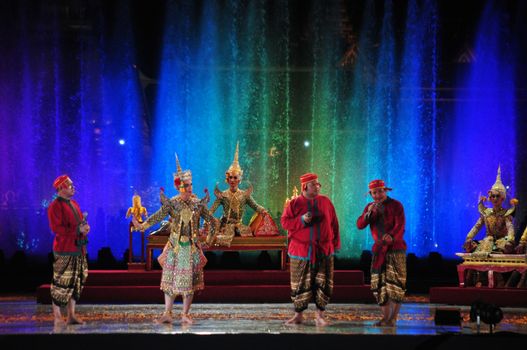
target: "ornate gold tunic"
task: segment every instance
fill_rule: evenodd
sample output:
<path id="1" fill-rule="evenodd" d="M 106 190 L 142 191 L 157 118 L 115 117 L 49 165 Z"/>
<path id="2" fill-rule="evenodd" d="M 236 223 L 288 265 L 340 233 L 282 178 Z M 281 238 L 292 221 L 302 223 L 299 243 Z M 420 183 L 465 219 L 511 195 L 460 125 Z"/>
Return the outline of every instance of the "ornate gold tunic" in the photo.
<path id="1" fill-rule="evenodd" d="M 221 218 L 220 231 L 217 237 L 216 244 L 230 246 L 232 239 L 235 235 L 248 236 L 252 235 L 250 228 L 242 223 L 243 216 L 245 211 L 245 206 L 247 205 L 259 213 L 263 213 L 265 210 L 262 206 L 258 205 L 251 195 L 252 189 L 245 190 L 237 189 L 234 193 L 229 189 L 221 192 L 216 188 L 214 192 L 217 197 L 210 209 L 210 213 L 212 216 L 221 204 L 223 208 L 223 214 Z"/>
<path id="2" fill-rule="evenodd" d="M 466 241 L 473 239 L 485 224 L 486 231 L 486 235 L 484 239 L 480 241 L 474 253 L 483 254 L 488 254 L 492 252 L 498 252 L 503 253 L 506 245 L 508 243 L 514 244 L 514 229 L 512 219 L 513 208 L 508 210 L 501 208 L 497 209 L 485 207 L 482 201 L 480 201 L 478 208 L 480 215 L 479 219 L 467 235 Z"/>
<path id="3" fill-rule="evenodd" d="M 206 262 L 199 239 L 200 217 L 207 223 L 218 221 L 207 210 L 208 197 L 200 201 L 194 194 L 188 200 L 184 200 L 178 195 L 170 199 L 162 197 L 163 206 L 145 221 L 144 228 L 148 228 L 164 219 L 168 214 L 170 218 L 170 236 L 166 247 L 167 251 L 166 261 L 162 264 L 163 269 L 161 281 L 161 290 L 166 294 L 171 296 L 182 295 L 188 295 L 204 288 L 203 269 Z M 212 224 L 209 232 L 210 237 L 214 236 L 216 224 Z"/>
<path id="4" fill-rule="evenodd" d="M 193 194 L 186 202 L 178 195 L 166 201 L 159 210 L 152 215 L 145 221 L 144 226 L 145 230 L 164 219 L 169 214 L 171 218 L 169 242 L 173 245 L 176 251 L 178 246 L 175 242 L 181 242 L 185 243 L 191 241 L 195 246 L 199 246 L 199 234 L 200 218 L 204 219 L 207 224 L 215 220 L 208 211 L 204 200 L 200 200 Z M 209 225 L 212 227 L 210 235 L 214 235 L 214 229 L 215 225 Z"/>

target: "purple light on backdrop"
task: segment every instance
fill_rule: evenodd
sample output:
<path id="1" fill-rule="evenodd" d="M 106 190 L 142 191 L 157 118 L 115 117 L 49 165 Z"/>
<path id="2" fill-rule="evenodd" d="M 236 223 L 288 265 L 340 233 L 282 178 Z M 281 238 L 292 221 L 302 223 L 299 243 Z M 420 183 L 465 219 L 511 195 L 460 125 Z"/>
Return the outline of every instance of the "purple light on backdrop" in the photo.
<path id="1" fill-rule="evenodd" d="M 516 131 L 515 82 L 513 53 L 506 48 L 511 46 L 510 35 L 506 30 L 507 26 L 503 23 L 504 17 L 499 15 L 500 11 L 493 2 L 489 2 L 482 15 L 474 46 L 475 59 L 469 66 L 469 70 L 460 75 L 457 85 L 461 87 L 457 92 L 454 116 L 449 123 L 445 123 L 443 132 L 445 136 L 439 153 L 438 170 L 438 216 L 444 218 L 450 217 L 450 220 L 439 220 L 437 224 L 437 232 L 450 232 L 459 247 L 471 228 L 479 217 L 477 206 L 479 195 L 486 195 L 496 179 L 497 169 L 500 164 L 503 184 L 511 187 L 507 201 L 518 194 L 514 192 L 515 188 L 516 150 Z M 484 237 L 481 231 L 478 238 Z"/>
<path id="2" fill-rule="evenodd" d="M 19 28 L 18 36 L 1 31 L 2 39 L 7 42 L 0 69 L 0 115 L 3 122 L 0 161 L 2 165 L 0 191 L 2 200 L 0 214 L 1 222 L 0 245 L 9 257 L 16 249 L 23 249 L 37 256 L 45 256 L 50 252 L 53 236 L 49 230 L 46 209 L 54 194 L 52 183 L 56 176 L 67 172 L 73 180 L 77 190 L 75 197 L 83 210 L 88 212 L 92 228 L 88 250 L 90 257 L 96 257 L 100 247 L 110 246 L 118 259 L 127 247 L 128 227 L 124 215 L 133 195 L 133 187 L 145 180 L 144 161 L 143 118 L 136 72 L 132 67 L 135 56 L 127 4 L 125 0 L 120 7 L 122 14 L 116 22 L 104 23 L 101 15 L 90 23 L 89 28 L 65 28 L 58 6 L 30 5 L 22 1 L 16 8 L 17 17 L 11 18 L 7 14 L 14 11 L 2 11 L 2 21 L 9 28 Z M 120 146 L 116 141 L 119 135 L 125 135 L 126 144 Z"/>

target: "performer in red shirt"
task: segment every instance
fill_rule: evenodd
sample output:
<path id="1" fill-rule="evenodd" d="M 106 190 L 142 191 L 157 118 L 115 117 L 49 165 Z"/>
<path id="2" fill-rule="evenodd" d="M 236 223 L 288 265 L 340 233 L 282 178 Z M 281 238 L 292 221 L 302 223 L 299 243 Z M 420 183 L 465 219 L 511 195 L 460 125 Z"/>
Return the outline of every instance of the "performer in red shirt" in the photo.
<path id="1" fill-rule="evenodd" d="M 48 207 L 48 216 L 50 227 L 55 236 L 53 244 L 54 261 L 53 266 L 53 279 L 51 285 L 51 294 L 55 327 L 66 325 L 62 317 L 60 307 L 67 306 L 67 324 L 83 324 L 84 322 L 75 315 L 75 303 L 80 299 L 80 295 L 86 280 L 88 272 L 86 253 L 87 235 L 90 229 L 78 204 L 72 197 L 76 191 L 70 178 L 66 175 L 61 175 L 54 181 L 53 186 L 56 190 L 58 195 Z"/>
<path id="2" fill-rule="evenodd" d="M 336 250 L 340 249 L 340 240 L 338 219 L 333 205 L 329 198 L 323 195 L 319 194 L 321 185 L 318 181 L 318 176 L 312 172 L 300 176 L 302 194 L 290 201 L 281 218 L 281 223 L 284 229 L 288 230 L 288 238 L 289 242 L 288 253 L 290 261 L 291 295 L 295 310 L 295 315 L 285 324 L 299 324 L 303 322 L 303 311 L 307 308 L 310 301 L 314 298 L 317 310 L 315 321 L 318 326 L 324 326 L 328 324 L 324 316 L 324 311 L 330 299 L 333 289 L 333 277 L 334 255 Z"/>
<path id="3" fill-rule="evenodd" d="M 383 180 L 374 180 L 369 183 L 369 192 L 375 202 L 367 204 L 362 214 L 357 221 L 357 227 L 364 230 L 369 224 L 372 236 L 375 242 L 372 248 L 373 256 L 371 270 L 371 288 L 378 303 L 382 308 L 383 317 L 375 326 L 395 326 L 402 301 L 404 297 L 406 288 L 406 244 L 403 238 L 405 229 L 405 218 L 403 206 L 400 202 L 387 196 L 387 192 L 392 189 L 387 187 Z"/>

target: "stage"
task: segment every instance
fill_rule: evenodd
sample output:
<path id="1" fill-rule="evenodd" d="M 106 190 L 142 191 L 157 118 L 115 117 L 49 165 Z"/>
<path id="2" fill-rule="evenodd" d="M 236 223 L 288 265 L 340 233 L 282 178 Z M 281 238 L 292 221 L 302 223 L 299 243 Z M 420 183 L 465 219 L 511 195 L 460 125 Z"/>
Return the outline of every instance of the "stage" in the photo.
<path id="1" fill-rule="evenodd" d="M 194 298 L 194 302 L 211 303 L 286 303 L 290 301 L 290 282 L 289 271 L 279 270 L 204 270 L 205 289 L 197 293 Z M 161 270 L 144 271 L 124 270 L 90 270 L 82 295 L 80 303 L 125 304 L 150 304 L 163 303 L 164 297 L 158 285 L 161 278 Z M 334 275 L 335 286 L 332 300 L 336 302 L 352 303 L 375 302 L 369 285 L 365 284 L 363 272 L 358 270 L 335 270 Z M 36 298 L 37 303 L 47 304 L 51 303 L 49 283 L 37 287 Z"/>
<path id="2" fill-rule="evenodd" d="M 314 307 L 310 306 L 305 314 L 307 323 L 297 326 L 288 326 L 283 323 L 291 316 L 293 311 L 290 303 L 227 304 L 223 303 L 195 303 L 191 310 L 195 323 L 190 326 L 183 326 L 176 321 L 173 325 L 159 325 L 153 321 L 163 312 L 163 304 L 79 304 L 77 312 L 87 324 L 54 328 L 50 305 L 38 305 L 34 296 L 0 298 L 0 345 L 11 341 L 18 349 L 40 345 L 57 345 L 64 341 L 76 348 L 92 348 L 99 345 L 116 345 L 122 348 L 135 348 L 168 344 L 179 347 L 187 344 L 194 347 L 213 346 L 224 348 L 274 348 L 309 348 L 331 344 L 364 344 L 375 345 L 388 344 L 407 348 L 440 348 L 483 340 L 487 344 L 497 345 L 506 338 L 508 344 L 516 340 L 525 342 L 527 338 L 527 308 L 503 308 L 504 318 L 497 326 L 493 334 L 489 334 L 489 326 L 482 323 L 479 336 L 476 325 L 470 322 L 469 307 L 456 307 L 462 318 L 460 326 L 436 324 L 434 317 L 437 310 L 453 310 L 452 306 L 428 303 L 427 296 L 410 296 L 408 302 L 403 303 L 396 328 L 372 326 L 379 316 L 379 310 L 376 304 L 359 304 L 337 303 L 330 304 L 327 310 L 327 317 L 331 324 L 327 327 L 316 327 L 314 323 Z M 173 314 L 178 315 L 182 304 L 176 303 Z"/>

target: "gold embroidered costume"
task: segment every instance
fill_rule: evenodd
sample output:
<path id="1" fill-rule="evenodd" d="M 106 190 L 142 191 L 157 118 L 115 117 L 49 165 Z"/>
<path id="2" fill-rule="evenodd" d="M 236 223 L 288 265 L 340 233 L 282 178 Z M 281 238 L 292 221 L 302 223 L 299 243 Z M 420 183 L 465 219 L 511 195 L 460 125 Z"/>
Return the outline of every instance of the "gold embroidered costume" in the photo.
<path id="1" fill-rule="evenodd" d="M 239 149 L 239 145 L 237 144 L 233 163 L 226 172 L 226 182 L 229 183 L 229 180 L 237 182 L 235 186 L 221 192 L 216 185 L 214 192 L 216 199 L 210 209 L 210 214 L 213 215 L 220 205 L 223 207 L 223 214 L 220 220 L 220 228 L 215 243 L 222 246 L 230 246 L 234 236 L 252 236 L 253 234 L 250 228 L 242 223 L 243 216 L 245 211 L 245 205 L 249 206 L 259 214 L 265 214 L 265 209 L 256 202 L 251 195 L 253 189 L 252 185 L 246 190 L 239 189 L 237 184 L 241 181 L 243 173 L 238 161 Z"/>
<path id="2" fill-rule="evenodd" d="M 163 220 L 166 216 L 170 216 L 169 226 L 170 233 L 167 245 L 162 254 L 162 268 L 161 291 L 170 296 L 182 295 L 186 296 L 204 288 L 203 269 L 207 261 L 203 253 L 199 239 L 200 217 L 207 223 L 212 223 L 216 221 L 206 208 L 210 198 L 208 194 L 201 200 L 192 193 L 188 199 L 183 199 L 181 194 L 168 199 L 161 191 L 162 207 L 147 219 L 141 227 L 145 230 Z M 185 192 L 185 186 L 188 186 L 192 176 L 190 170 L 182 171 L 176 155 L 176 160 L 178 172 L 174 176 L 174 183 L 180 192 Z M 216 224 L 211 224 L 210 236 L 214 235 Z"/>
<path id="3" fill-rule="evenodd" d="M 484 204 L 486 197 L 481 197 L 478 205 L 478 209 L 480 216 L 476 223 L 466 236 L 465 243 L 465 250 L 484 257 L 491 253 L 511 253 L 514 245 L 514 238 L 513 215 L 517 201 L 516 199 L 511 200 L 512 207 L 508 209 L 501 207 L 501 203 L 488 209 Z M 499 167 L 495 183 L 489 191 L 489 196 L 496 194 L 500 196 L 504 200 L 506 197 L 506 189 L 501 180 L 501 172 Z M 484 225 L 486 229 L 485 238 L 478 242 L 472 241 Z"/>

